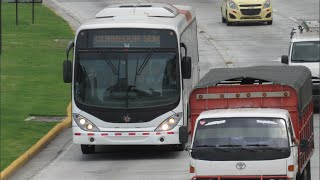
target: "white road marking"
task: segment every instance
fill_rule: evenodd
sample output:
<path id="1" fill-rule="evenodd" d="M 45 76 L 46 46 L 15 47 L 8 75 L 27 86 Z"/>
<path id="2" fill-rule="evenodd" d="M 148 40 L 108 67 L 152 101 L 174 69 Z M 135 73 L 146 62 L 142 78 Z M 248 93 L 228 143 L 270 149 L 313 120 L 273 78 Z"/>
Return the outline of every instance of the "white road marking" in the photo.
<path id="1" fill-rule="evenodd" d="M 203 30 L 201 29 L 203 28 L 198 25 L 199 34 L 203 35 L 214 47 L 217 51 L 220 56 L 221 56 L 225 63 L 228 67 L 233 67 L 233 64 L 231 59 L 227 54 L 225 51 L 225 48 L 221 45 L 220 45 L 208 34 Z"/>
<path id="2" fill-rule="evenodd" d="M 291 17 L 288 18 L 296 23 L 299 21 Z"/>
<path id="3" fill-rule="evenodd" d="M 37 180 L 40 179 L 43 174 L 58 161 L 70 150 L 73 145 L 72 140 L 70 141 L 68 141 L 66 145 L 67 145 L 65 149 L 63 148 L 61 153 L 57 154 L 58 155 L 45 166 L 36 173 L 29 179 L 33 180 Z"/>

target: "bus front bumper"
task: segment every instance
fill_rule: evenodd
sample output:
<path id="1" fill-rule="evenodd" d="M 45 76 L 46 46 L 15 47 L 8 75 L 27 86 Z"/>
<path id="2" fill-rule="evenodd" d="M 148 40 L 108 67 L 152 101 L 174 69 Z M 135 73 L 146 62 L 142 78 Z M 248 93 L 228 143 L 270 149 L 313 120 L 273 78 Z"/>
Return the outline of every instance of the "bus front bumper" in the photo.
<path id="1" fill-rule="evenodd" d="M 96 145 L 163 145 L 176 144 L 180 144 L 179 139 L 179 128 L 178 126 L 173 129 L 169 131 L 157 132 L 154 131 L 150 132 L 133 132 L 135 131 L 127 132 L 92 132 L 84 131 L 78 127 L 73 127 L 73 141 L 75 144 Z"/>

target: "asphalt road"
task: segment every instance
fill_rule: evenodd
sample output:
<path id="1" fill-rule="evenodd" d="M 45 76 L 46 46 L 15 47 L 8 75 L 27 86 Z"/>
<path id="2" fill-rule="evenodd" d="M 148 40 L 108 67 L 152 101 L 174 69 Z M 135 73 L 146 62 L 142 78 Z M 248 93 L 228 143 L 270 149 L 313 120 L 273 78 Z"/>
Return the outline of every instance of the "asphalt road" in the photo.
<path id="1" fill-rule="evenodd" d="M 230 66 L 232 67 L 258 65 L 280 65 L 279 59 L 282 55 L 287 54 L 289 44 L 289 34 L 293 26 L 301 19 L 319 19 L 319 0 L 313 0 L 296 1 L 286 0 L 273 0 L 274 16 L 274 24 L 270 26 L 262 24 L 242 24 L 229 27 L 221 23 L 220 6 L 222 0 L 199 0 L 195 1 L 189 0 L 164 0 L 151 2 L 167 2 L 174 4 L 190 5 L 194 7 L 196 11 L 198 23 L 201 77 L 209 70 L 213 68 Z M 27 179 L 53 180 L 58 179 L 102 179 L 123 180 L 127 179 L 134 180 L 147 180 L 151 179 L 156 180 L 170 179 L 174 180 L 187 179 L 188 175 L 188 156 L 187 152 L 173 152 L 165 147 L 148 147 L 142 146 L 128 147 L 124 146 L 115 148 L 106 146 L 98 149 L 98 153 L 90 155 L 82 155 L 79 145 L 72 145 L 71 130 L 69 129 L 61 134 L 38 155 L 28 163 L 11 178 L 12 180 Z M 97 12 L 110 3 L 115 2 L 126 2 L 122 0 L 70 0 L 66 1 L 62 0 L 52 0 L 51 3 L 58 3 L 57 7 L 64 9 L 68 13 L 63 13 L 59 10 L 68 21 L 70 21 L 74 29 L 82 22 L 94 17 Z M 317 113 L 314 118 L 316 150 L 311 162 L 312 172 L 312 180 L 319 180 L 319 116 Z M 72 20 L 68 15 L 74 16 L 76 20 Z"/>

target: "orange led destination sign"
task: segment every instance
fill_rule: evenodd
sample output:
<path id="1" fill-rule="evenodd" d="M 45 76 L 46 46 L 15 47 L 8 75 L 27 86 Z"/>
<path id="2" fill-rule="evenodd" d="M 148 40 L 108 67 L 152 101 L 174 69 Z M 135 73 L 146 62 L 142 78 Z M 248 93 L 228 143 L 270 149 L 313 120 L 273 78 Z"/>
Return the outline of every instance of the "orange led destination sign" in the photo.
<path id="1" fill-rule="evenodd" d="M 92 46 L 95 47 L 117 48 L 123 48 L 121 47 L 131 48 L 129 47 L 136 48 L 153 48 L 160 47 L 160 35 L 94 35 L 93 37 L 93 41 Z"/>

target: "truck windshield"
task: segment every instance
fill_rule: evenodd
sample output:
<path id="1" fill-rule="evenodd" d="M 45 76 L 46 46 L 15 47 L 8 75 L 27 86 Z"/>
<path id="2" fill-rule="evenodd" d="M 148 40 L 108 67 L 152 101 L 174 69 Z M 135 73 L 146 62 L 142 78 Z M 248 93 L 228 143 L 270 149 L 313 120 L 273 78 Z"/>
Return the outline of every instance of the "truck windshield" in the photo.
<path id="1" fill-rule="evenodd" d="M 75 63 L 75 85 L 74 83 L 75 99 L 79 102 L 91 106 L 97 106 L 105 108 L 118 108 L 122 109 L 131 108 L 163 106 L 175 102 L 179 97 L 180 92 L 179 73 L 177 54 L 176 49 L 171 48 L 167 49 L 153 48 L 125 49 L 120 48 L 116 49 L 97 49 L 78 51 Z"/>
<path id="2" fill-rule="evenodd" d="M 288 148 L 289 146 L 288 136 L 286 124 L 283 119 L 273 118 L 246 118 L 243 117 L 239 118 L 232 118 L 210 119 L 204 119 L 199 121 L 198 123 L 193 145 L 194 148 L 204 146 L 224 147 L 230 149 L 234 148 L 243 147 L 255 149 L 271 150 Z"/>
<path id="3" fill-rule="evenodd" d="M 291 61 L 294 63 L 295 61 L 296 63 L 303 62 L 320 62 L 320 42 L 318 41 L 310 41 L 308 42 L 296 42 L 293 44 L 292 53 L 292 57 Z"/>

